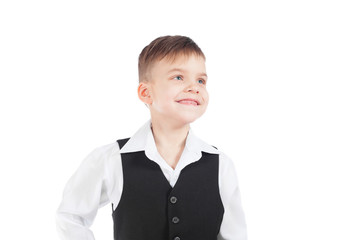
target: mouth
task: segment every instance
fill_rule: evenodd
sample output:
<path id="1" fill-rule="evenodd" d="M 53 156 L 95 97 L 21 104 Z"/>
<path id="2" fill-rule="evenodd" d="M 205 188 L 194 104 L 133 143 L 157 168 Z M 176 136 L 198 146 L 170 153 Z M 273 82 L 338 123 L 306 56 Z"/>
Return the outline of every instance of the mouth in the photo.
<path id="1" fill-rule="evenodd" d="M 183 99 L 176 102 L 178 103 L 186 105 L 191 105 L 196 106 L 200 105 L 199 101 L 198 101 L 194 99 Z"/>

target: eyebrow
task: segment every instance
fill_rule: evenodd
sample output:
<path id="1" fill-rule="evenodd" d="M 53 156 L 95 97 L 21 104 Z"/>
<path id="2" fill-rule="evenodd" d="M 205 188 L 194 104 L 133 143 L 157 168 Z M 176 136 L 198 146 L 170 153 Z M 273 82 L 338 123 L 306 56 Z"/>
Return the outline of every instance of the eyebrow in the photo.
<path id="1" fill-rule="evenodd" d="M 173 72 L 188 72 L 186 70 L 179 68 L 174 68 L 170 70 L 169 69 L 168 74 L 169 74 Z M 206 73 L 201 73 L 197 75 L 202 76 L 208 77 Z"/>

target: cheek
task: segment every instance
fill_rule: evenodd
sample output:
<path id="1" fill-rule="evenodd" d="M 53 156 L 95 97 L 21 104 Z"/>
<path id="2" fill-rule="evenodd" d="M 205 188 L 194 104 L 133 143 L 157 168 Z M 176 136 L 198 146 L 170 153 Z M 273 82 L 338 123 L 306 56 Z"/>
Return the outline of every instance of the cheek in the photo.
<path id="1" fill-rule="evenodd" d="M 207 91 L 205 90 L 204 89 L 202 96 L 203 94 L 203 97 L 204 101 L 208 102 L 209 100 L 209 95 Z"/>
<path id="2" fill-rule="evenodd" d="M 171 104 L 176 101 L 177 92 L 172 89 L 166 88 L 162 89 L 159 89 L 157 93 L 158 99 L 159 100 L 163 103 L 160 104 L 167 105 Z"/>

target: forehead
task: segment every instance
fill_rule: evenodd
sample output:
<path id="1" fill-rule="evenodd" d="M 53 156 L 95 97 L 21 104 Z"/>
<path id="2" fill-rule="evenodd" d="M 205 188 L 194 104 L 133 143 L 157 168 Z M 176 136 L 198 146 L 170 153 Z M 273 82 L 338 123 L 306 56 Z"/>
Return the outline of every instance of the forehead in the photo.
<path id="1" fill-rule="evenodd" d="M 160 60 L 155 62 L 151 68 L 152 71 L 167 71 L 174 68 L 177 69 L 182 69 L 190 70 L 196 72 L 204 72 L 205 70 L 205 59 L 201 56 L 196 54 L 184 55 L 186 54 L 182 54 L 175 57 L 169 58 L 166 57 Z"/>

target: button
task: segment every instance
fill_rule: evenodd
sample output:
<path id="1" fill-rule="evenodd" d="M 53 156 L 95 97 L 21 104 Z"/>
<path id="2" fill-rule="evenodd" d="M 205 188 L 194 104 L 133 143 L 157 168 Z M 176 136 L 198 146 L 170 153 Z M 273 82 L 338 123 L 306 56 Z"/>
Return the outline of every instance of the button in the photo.
<path id="1" fill-rule="evenodd" d="M 170 202 L 174 204 L 177 202 L 177 198 L 173 196 L 173 197 L 170 198 Z"/>
<path id="2" fill-rule="evenodd" d="M 172 220 L 173 223 L 176 224 L 180 221 L 178 217 L 173 217 Z"/>
<path id="3" fill-rule="evenodd" d="M 181 240 L 180 237 L 176 237 L 172 240 Z"/>

